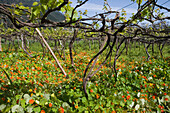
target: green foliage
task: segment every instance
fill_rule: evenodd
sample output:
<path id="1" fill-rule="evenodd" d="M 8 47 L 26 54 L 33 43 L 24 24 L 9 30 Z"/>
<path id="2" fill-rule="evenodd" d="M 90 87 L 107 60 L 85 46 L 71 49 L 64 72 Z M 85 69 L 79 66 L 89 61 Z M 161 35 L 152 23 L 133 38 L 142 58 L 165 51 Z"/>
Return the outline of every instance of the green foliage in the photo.
<path id="1" fill-rule="evenodd" d="M 43 16 L 40 14 L 44 14 L 43 15 L 50 9 L 52 10 L 57 7 L 63 3 L 63 0 L 57 0 L 59 1 L 55 0 L 50 0 L 48 1 L 44 0 L 40 0 L 40 3 L 36 2 L 33 3 L 33 7 L 31 7 L 31 20 L 33 20 L 37 18 Z M 67 21 L 69 21 L 73 10 L 75 8 L 71 7 L 70 3 L 71 5 L 71 2 L 67 2 L 69 3 L 67 4 L 59 10 L 57 11 L 61 11 L 65 16 Z M 78 12 L 76 11 L 74 11 L 73 20 L 77 19 L 78 17 Z"/>
<path id="2" fill-rule="evenodd" d="M 142 4 L 142 1 L 144 0 L 136 0 L 137 5 L 138 4 Z"/>
<path id="3" fill-rule="evenodd" d="M 69 79 L 65 79 L 65 75 L 62 75 L 51 56 L 48 54 L 41 60 L 42 55 L 41 51 L 40 53 L 31 52 L 36 55 L 32 58 L 28 58 L 22 50 L 17 53 L 11 51 L 1 52 L 0 57 L 1 67 L 10 74 L 10 79 L 14 82 L 11 85 L 4 72 L 0 71 L 0 88 L 1 86 L 0 95 L 0 112 L 43 112 L 41 111 L 52 112 L 65 111 L 70 113 L 83 112 L 87 113 L 94 112 L 100 113 L 103 112 L 109 113 L 114 111 L 119 112 L 130 112 L 141 111 L 154 112 L 163 110 L 168 111 L 167 107 L 169 103 L 169 95 L 167 95 L 169 88 L 169 69 L 168 65 L 169 57 L 167 59 L 153 58 L 150 61 L 146 62 L 144 57 L 140 60 L 134 61 L 132 56 L 124 56 L 117 62 L 117 69 L 118 75 L 115 77 L 114 73 L 109 70 L 110 66 L 107 62 L 102 68 L 88 83 L 87 90 L 89 97 L 87 100 L 83 92 L 82 84 L 83 73 L 85 68 L 91 57 L 95 55 L 99 47 L 94 44 L 93 51 L 83 52 L 83 49 L 89 49 L 88 47 L 83 45 L 85 41 L 79 43 L 80 46 L 76 46 L 79 51 L 78 55 L 74 56 L 76 71 L 72 71 L 68 55 L 69 55 L 68 50 L 66 53 L 66 60 L 64 61 L 60 59 L 62 65 L 68 73 Z M 64 0 L 40 0 L 40 2 L 33 2 L 31 10 L 31 20 L 35 22 L 34 20 L 39 18 L 49 10 L 51 10 L 59 6 Z M 71 36 L 74 34 L 69 30 L 65 30 L 63 27 L 56 30 L 52 29 L 41 30 L 45 34 L 44 36 L 48 39 L 50 33 L 56 38 L 63 38 L 67 36 Z M 70 2 L 60 10 L 65 14 L 67 22 L 69 21 L 72 14 L 73 8 L 71 7 Z M 30 10 L 30 9 L 21 5 L 16 5 L 17 9 L 11 9 L 9 10 L 17 16 L 23 15 L 22 9 Z M 148 6 L 141 14 L 142 17 L 148 17 L 150 16 L 149 12 L 150 8 Z M 125 17 L 126 11 L 122 9 L 122 17 L 120 17 L 120 21 L 127 22 Z M 78 32 L 78 37 L 83 37 L 85 33 L 80 30 Z M 78 16 L 78 12 L 74 11 L 73 20 L 76 20 Z M 134 52 L 134 55 L 140 54 L 145 55 L 140 51 L 130 51 L 130 53 Z M 102 61 L 106 53 L 104 53 L 97 63 L 98 66 Z M 5 33 L 11 33 L 16 30 L 8 28 Z M 35 47 L 37 51 L 41 48 L 35 44 L 31 48 Z M 157 9 L 156 11 L 160 17 L 163 16 Z M 86 15 L 88 10 L 84 12 L 79 12 L 81 14 Z M 99 24 L 95 24 L 95 28 L 100 28 Z M 143 2 L 138 0 L 136 2 L 141 4 Z M 104 6 L 104 10 L 108 10 L 106 6 Z M 141 21 L 136 19 L 134 23 Z M 124 30 L 121 34 L 127 34 Z M 78 0 L 78 4 L 83 2 Z M 86 34 L 91 36 L 92 33 Z M 58 58 L 59 54 L 55 54 Z M 30 31 L 30 28 L 25 30 Z M 53 45 L 54 41 L 50 44 Z"/>
<path id="4" fill-rule="evenodd" d="M 77 71 L 73 73 L 69 60 L 67 56 L 65 61 L 59 59 L 62 63 L 70 78 L 65 80 L 64 74 L 63 76 L 55 64 L 53 59 L 51 59 L 51 55 L 47 54 L 42 61 L 42 53 L 35 53 L 39 54 L 33 58 L 30 58 L 21 51 L 19 53 L 11 52 L 1 52 L 0 55 L 3 59 L 0 59 L 1 67 L 6 70 L 9 74 L 13 82 L 13 86 L 10 85 L 4 73 L 0 71 L 1 80 L 0 88 L 1 86 L 0 95 L 0 110 L 3 112 L 13 111 L 17 112 L 21 111 L 30 112 L 39 112 L 43 111 L 50 112 L 57 112 L 63 110 L 66 112 L 70 112 L 74 113 L 79 112 L 86 112 L 84 113 L 97 112 L 99 113 L 104 112 L 109 113 L 114 111 L 119 112 L 129 112 L 142 111 L 145 109 L 146 112 L 151 112 L 163 110 L 166 111 L 166 107 L 169 103 L 169 98 L 168 94 L 169 86 L 168 87 L 169 81 L 169 69 L 168 64 L 169 58 L 163 60 L 159 58 L 155 59 L 152 57 L 150 61 L 146 62 L 144 57 L 140 60 L 134 61 L 134 57 L 124 56 L 117 61 L 117 67 L 118 75 L 116 84 L 114 74 L 110 71 L 108 62 L 91 80 L 87 86 L 87 91 L 89 95 L 89 99 L 87 100 L 83 92 L 82 83 L 83 72 L 89 60 L 96 53 L 93 51 L 83 52 L 80 45 L 79 48 L 79 52 L 74 58 Z M 101 58 L 97 63 L 97 64 L 101 64 Z M 56 54 L 57 58 L 59 56 Z M 68 55 L 68 52 L 65 53 Z"/>

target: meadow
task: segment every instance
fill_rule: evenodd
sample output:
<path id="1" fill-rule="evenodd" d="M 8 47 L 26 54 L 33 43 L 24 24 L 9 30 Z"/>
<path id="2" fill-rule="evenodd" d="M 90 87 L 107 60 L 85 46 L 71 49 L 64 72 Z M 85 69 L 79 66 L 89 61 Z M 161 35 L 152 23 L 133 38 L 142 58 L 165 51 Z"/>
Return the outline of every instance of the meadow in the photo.
<path id="1" fill-rule="evenodd" d="M 83 78 L 84 70 L 90 60 L 99 50 L 97 42 L 93 44 L 90 49 L 84 41 L 80 42 L 74 44 L 76 55 L 74 52 L 74 61 L 76 69 L 75 71 L 72 67 L 70 61 L 68 48 L 65 48 L 65 59 L 59 57 L 56 51 L 56 55 L 69 77 L 68 80 L 61 72 L 50 53 L 47 52 L 43 58 L 43 56 L 41 45 L 37 43 L 30 43 L 31 54 L 35 57 L 31 58 L 21 50 L 16 53 L 14 47 L 7 51 L 6 50 L 7 46 L 3 45 L 4 51 L 0 52 L 0 111 L 4 113 L 10 112 L 15 113 L 54 113 L 76 113 L 80 112 L 87 113 L 132 113 L 154 113 L 168 112 L 170 108 L 169 107 L 170 102 L 169 93 L 170 86 L 169 85 L 170 65 L 169 49 L 168 51 L 169 45 L 166 45 L 163 51 L 165 58 L 161 58 L 157 47 L 155 45 L 155 52 L 153 55 L 150 47 L 149 51 L 152 56 L 149 61 L 146 61 L 147 57 L 144 46 L 140 45 L 142 47 L 132 45 L 132 47 L 127 54 L 124 52 L 117 61 L 116 69 L 118 73 L 116 83 L 115 80 L 115 75 L 110 68 L 109 60 L 88 83 L 87 90 L 89 97 L 87 100 L 83 91 Z M 105 54 L 104 52 L 101 58 L 100 57 L 96 65 L 100 64 Z M 10 79 L 7 79 L 9 75 Z"/>

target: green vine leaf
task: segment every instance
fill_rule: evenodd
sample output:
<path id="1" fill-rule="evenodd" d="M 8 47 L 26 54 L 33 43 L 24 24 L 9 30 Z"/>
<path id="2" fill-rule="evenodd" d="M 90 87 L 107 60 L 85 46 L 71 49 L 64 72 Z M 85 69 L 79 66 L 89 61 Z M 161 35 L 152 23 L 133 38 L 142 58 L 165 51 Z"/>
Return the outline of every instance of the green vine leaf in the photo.
<path id="1" fill-rule="evenodd" d="M 38 5 L 38 2 L 35 2 L 31 5 L 35 6 Z"/>

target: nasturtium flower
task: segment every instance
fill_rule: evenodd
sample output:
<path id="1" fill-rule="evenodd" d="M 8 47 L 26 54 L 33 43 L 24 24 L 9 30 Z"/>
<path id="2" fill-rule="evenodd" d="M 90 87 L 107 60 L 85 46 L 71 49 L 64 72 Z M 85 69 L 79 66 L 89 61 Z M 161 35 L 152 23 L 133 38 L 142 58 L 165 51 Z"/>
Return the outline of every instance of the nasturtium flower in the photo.
<path id="1" fill-rule="evenodd" d="M 128 101 L 130 99 L 130 95 L 129 95 L 126 97 Z"/>
<path id="2" fill-rule="evenodd" d="M 40 82 L 39 85 L 43 87 L 43 86 Z"/>
<path id="3" fill-rule="evenodd" d="M 153 75 L 153 77 L 156 77 L 156 75 Z"/>
<path id="4" fill-rule="evenodd" d="M 64 113 L 64 110 L 61 106 L 58 110 L 59 113 Z"/>
<path id="5" fill-rule="evenodd" d="M 91 88 L 90 92 L 92 93 L 93 91 Z"/>
<path id="6" fill-rule="evenodd" d="M 97 93 L 96 96 L 97 99 L 100 97 Z"/>
<path id="7" fill-rule="evenodd" d="M 33 104 L 34 102 L 33 98 L 32 100 L 31 98 L 29 101 L 30 104 Z"/>
<path id="8" fill-rule="evenodd" d="M 168 101 L 168 98 L 165 98 L 165 101 Z"/>
<path id="9" fill-rule="evenodd" d="M 96 85 L 97 86 L 98 86 L 97 82 Z"/>
<path id="10" fill-rule="evenodd" d="M 158 105 L 159 108 L 164 109 L 164 106 Z"/>
<path id="11" fill-rule="evenodd" d="M 49 107 L 52 107 L 52 103 L 49 103 Z"/>
<path id="12" fill-rule="evenodd" d="M 113 110 L 112 113 L 116 113 L 117 112 Z"/>
<path id="13" fill-rule="evenodd" d="M 43 110 L 41 110 L 41 113 L 45 113 L 45 111 Z"/>
<path id="14" fill-rule="evenodd" d="M 10 103 L 10 100 L 7 100 L 8 103 Z"/>
<path id="15" fill-rule="evenodd" d="M 32 89 L 29 89 L 29 92 L 32 92 Z"/>
<path id="16" fill-rule="evenodd" d="M 76 110 L 78 107 L 78 105 L 75 105 Z"/>

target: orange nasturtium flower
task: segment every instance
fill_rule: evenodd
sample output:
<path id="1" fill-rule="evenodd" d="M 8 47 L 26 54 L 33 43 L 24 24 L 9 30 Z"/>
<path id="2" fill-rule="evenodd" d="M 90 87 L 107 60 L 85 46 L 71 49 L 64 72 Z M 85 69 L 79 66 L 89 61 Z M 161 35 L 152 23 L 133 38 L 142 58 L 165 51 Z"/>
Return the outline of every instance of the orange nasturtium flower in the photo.
<path id="1" fill-rule="evenodd" d="M 92 93 L 93 91 L 91 88 L 90 92 Z"/>
<path id="2" fill-rule="evenodd" d="M 40 82 L 39 85 L 43 87 L 43 86 Z"/>
<path id="3" fill-rule="evenodd" d="M 5 98 L 3 96 L 2 100 L 5 101 Z"/>
<path id="4" fill-rule="evenodd" d="M 49 103 L 49 107 L 52 107 L 52 103 Z"/>
<path id="5" fill-rule="evenodd" d="M 30 104 L 33 104 L 34 102 L 33 98 L 32 100 L 31 98 L 29 101 Z"/>
<path id="6" fill-rule="evenodd" d="M 96 96 L 97 100 L 99 97 L 99 95 L 97 93 Z"/>
<path id="7" fill-rule="evenodd" d="M 76 110 L 78 107 L 78 105 L 75 105 Z"/>
<path id="8" fill-rule="evenodd" d="M 43 110 L 41 110 L 41 113 L 45 113 L 45 111 Z"/>
<path id="9" fill-rule="evenodd" d="M 165 101 L 168 101 L 168 98 L 165 98 Z"/>
<path id="10" fill-rule="evenodd" d="M 58 110 L 59 113 L 64 113 L 64 110 L 61 106 Z"/>
<path id="11" fill-rule="evenodd" d="M 155 99 L 155 96 L 152 96 L 153 100 Z"/>
<path id="12" fill-rule="evenodd" d="M 81 79 L 80 77 L 79 81 L 83 81 L 82 77 Z"/>
<path id="13" fill-rule="evenodd" d="M 116 113 L 117 112 L 113 110 L 112 113 Z"/>
<path id="14" fill-rule="evenodd" d="M 127 98 L 128 101 L 130 99 L 130 95 L 128 95 Z"/>
<path id="15" fill-rule="evenodd" d="M 98 86 L 97 82 L 96 85 L 97 86 Z"/>

